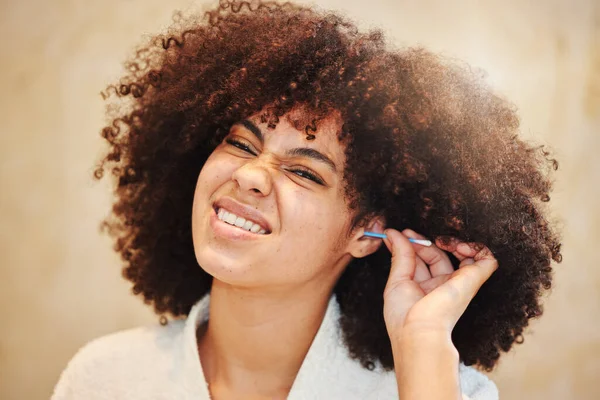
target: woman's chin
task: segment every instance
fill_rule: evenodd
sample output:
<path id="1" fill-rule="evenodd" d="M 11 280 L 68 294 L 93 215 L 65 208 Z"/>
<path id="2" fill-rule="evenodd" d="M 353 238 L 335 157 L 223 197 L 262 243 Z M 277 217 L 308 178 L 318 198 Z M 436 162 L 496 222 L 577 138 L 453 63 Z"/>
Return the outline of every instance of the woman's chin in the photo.
<path id="1" fill-rule="evenodd" d="M 258 271 L 252 266 L 259 264 L 255 262 L 240 260 L 239 257 L 231 257 L 221 254 L 217 254 L 213 251 L 201 251 L 196 254 L 196 258 L 200 267 L 208 274 L 222 282 L 233 285 L 246 285 L 256 280 Z"/>

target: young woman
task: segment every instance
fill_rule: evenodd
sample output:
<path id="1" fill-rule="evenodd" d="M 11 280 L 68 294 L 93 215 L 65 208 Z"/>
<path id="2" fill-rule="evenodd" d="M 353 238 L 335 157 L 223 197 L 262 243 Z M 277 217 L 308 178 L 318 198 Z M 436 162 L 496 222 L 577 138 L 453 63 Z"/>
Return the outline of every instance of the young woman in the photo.
<path id="1" fill-rule="evenodd" d="M 547 220 L 541 202 L 549 201 L 551 167 L 558 168 L 545 151 L 518 139 L 518 119 L 510 104 L 495 95 L 468 67 L 452 63 L 422 49 L 388 50 L 380 32 L 359 33 L 351 23 L 333 13 L 323 13 L 290 4 L 223 2 L 203 19 L 180 19 L 170 32 L 138 50 L 120 84 L 109 87 L 105 96 L 115 95 L 123 104 L 109 108 L 114 122 L 102 131 L 111 148 L 96 172 L 98 180 L 107 169 L 116 177 L 116 201 L 106 225 L 124 261 L 124 275 L 163 319 L 160 325 L 121 332 L 90 342 L 71 360 L 55 389 L 54 399 L 395 399 L 498 399 L 496 386 L 474 367 L 492 370 L 501 354 L 521 339 L 530 318 L 541 315 L 540 294 L 551 286 L 551 261 L 561 262 L 559 236 Z M 365 230 L 386 234 L 384 239 L 365 237 Z M 432 240 L 431 247 L 410 242 L 408 238 Z M 167 322 L 166 313 L 179 317 Z"/>

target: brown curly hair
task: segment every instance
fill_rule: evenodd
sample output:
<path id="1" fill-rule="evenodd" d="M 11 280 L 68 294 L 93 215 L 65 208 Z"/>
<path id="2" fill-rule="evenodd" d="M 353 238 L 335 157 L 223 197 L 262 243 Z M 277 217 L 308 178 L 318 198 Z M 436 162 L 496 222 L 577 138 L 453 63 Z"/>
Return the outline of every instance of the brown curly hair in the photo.
<path id="1" fill-rule="evenodd" d="M 481 288 L 454 329 L 452 339 L 464 363 L 492 371 L 502 351 L 508 351 L 514 342 L 520 343 L 529 319 L 542 315 L 541 296 L 551 285 L 551 261 L 562 262 L 560 237 L 545 210 L 552 184 L 549 176 L 559 165 L 542 146 L 529 144 L 518 137 L 519 120 L 512 105 L 492 92 L 478 72 L 459 62 L 450 61 L 420 48 L 390 49 L 379 30 L 360 33 L 353 24 L 339 15 L 286 3 L 221 1 L 218 6 L 202 15 L 178 16 L 166 34 L 155 36 L 139 48 L 126 64 L 128 71 L 118 84 L 109 86 L 102 96 L 115 100 L 106 107 L 110 122 L 101 133 L 111 146 L 94 173 L 97 180 L 108 170 L 116 177 L 114 212 L 103 222 L 124 262 L 123 275 L 133 283 L 133 293 L 138 294 L 160 314 L 186 315 L 196 301 L 210 290 L 212 277 L 202 270 L 195 259 L 191 231 L 192 203 L 196 181 L 204 162 L 234 123 L 263 110 L 271 126 L 295 106 L 303 105 L 313 120 L 306 128 L 307 140 L 313 139 L 316 124 L 334 111 L 341 113 L 344 124 L 339 138 L 347 144 L 344 177 L 348 201 L 355 213 L 354 224 L 361 224 L 371 216 L 384 216 L 390 228 L 410 228 L 432 239 L 453 237 L 487 245 L 499 260 L 499 268 Z M 383 317 L 383 292 L 390 269 L 389 254 L 383 245 L 375 254 L 351 261 L 334 289 L 338 299 L 345 342 L 351 354 L 370 370 L 378 361 L 387 370 L 393 369 L 392 352 Z M 449 254 L 455 269 L 459 261 Z"/>

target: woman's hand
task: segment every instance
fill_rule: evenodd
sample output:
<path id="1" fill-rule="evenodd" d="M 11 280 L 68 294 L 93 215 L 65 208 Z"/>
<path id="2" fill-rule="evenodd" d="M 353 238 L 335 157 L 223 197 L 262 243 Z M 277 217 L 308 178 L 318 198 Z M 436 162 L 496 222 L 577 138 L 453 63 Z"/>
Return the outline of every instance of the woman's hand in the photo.
<path id="1" fill-rule="evenodd" d="M 457 400 L 462 398 L 459 373 L 459 356 L 451 340 L 452 329 L 479 289 L 498 267 L 498 263 L 487 246 L 478 251 L 469 244 L 454 240 L 446 247 L 438 240 L 435 245 L 428 247 L 409 242 L 408 237 L 421 239 L 425 238 L 408 229 L 401 232 L 387 228 L 385 243 L 392 254 L 391 270 L 384 292 L 384 317 L 392 347 L 399 397 L 408 400 Z M 451 252 L 460 260 L 459 269 L 455 271 L 444 250 Z"/>
<path id="2" fill-rule="evenodd" d="M 426 239 L 408 228 L 401 233 L 393 229 L 387 229 L 384 242 L 392 254 L 391 270 L 384 293 L 384 317 L 389 336 L 393 341 L 400 340 L 408 335 L 423 334 L 447 335 L 448 340 L 456 323 L 482 285 L 498 267 L 498 262 L 486 246 L 478 252 L 472 244 L 461 242 L 455 239 L 446 247 L 439 240 L 429 247 L 411 243 L 407 238 Z M 442 249 L 455 255 L 460 262 L 460 268 L 455 271 L 448 256 Z"/>

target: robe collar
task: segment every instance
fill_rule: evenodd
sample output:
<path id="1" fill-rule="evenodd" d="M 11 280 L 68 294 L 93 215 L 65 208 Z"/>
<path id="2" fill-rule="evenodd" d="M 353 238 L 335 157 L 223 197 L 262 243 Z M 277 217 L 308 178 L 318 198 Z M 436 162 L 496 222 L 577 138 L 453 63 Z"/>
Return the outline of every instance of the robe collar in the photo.
<path id="1" fill-rule="evenodd" d="M 289 400 L 300 400 L 310 398 L 361 398 L 362 391 L 366 396 L 384 380 L 390 380 L 390 373 L 376 366 L 375 370 L 370 371 L 362 367 L 359 362 L 351 358 L 343 342 L 342 332 L 339 324 L 340 310 L 335 294 L 331 294 L 324 317 L 298 373 L 287 398 Z M 184 347 L 183 351 L 185 376 L 184 385 L 204 394 L 205 398 L 210 398 L 207 384 L 199 357 L 196 333 L 199 326 L 209 318 L 209 312 L 210 292 L 195 304 L 191 310 L 185 324 L 183 341 Z M 393 380 L 387 385 L 397 392 L 394 372 L 391 376 Z"/>

